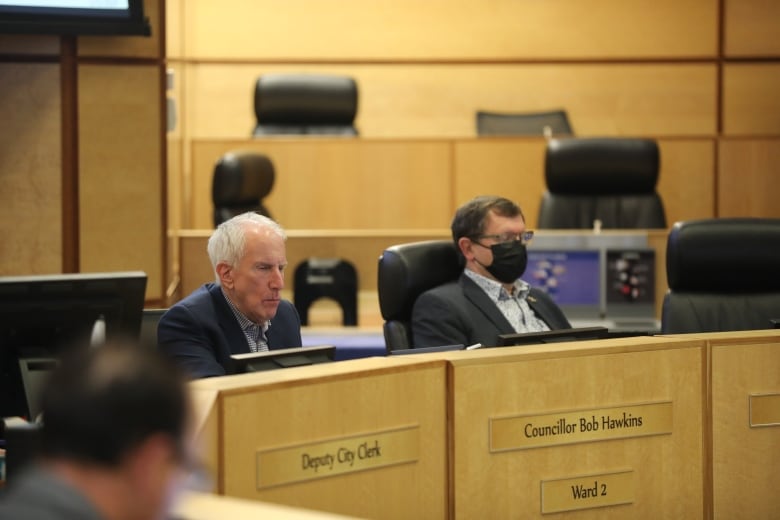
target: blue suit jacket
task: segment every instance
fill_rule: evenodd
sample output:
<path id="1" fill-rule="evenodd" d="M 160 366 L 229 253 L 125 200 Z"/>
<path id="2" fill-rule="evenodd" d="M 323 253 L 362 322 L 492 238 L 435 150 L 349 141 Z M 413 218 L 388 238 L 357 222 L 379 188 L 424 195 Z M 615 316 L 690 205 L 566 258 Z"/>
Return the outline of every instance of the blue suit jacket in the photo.
<path id="1" fill-rule="evenodd" d="M 497 346 L 499 334 L 507 334 L 515 332 L 512 326 L 485 292 L 470 278 L 463 273 L 458 280 L 429 290 L 418 297 L 414 305 L 412 315 L 412 344 L 415 348 L 445 345 L 463 344 L 467 346 L 477 343 L 487 346 Z M 537 288 L 531 288 L 527 301 L 534 313 L 552 329 L 572 328 L 570 324 L 563 313 L 547 294 Z"/>
<path id="2" fill-rule="evenodd" d="M 247 341 L 219 286 L 209 282 L 197 289 L 193 293 L 171 307 L 161 318 L 158 325 L 158 343 L 160 350 L 172 357 L 185 371 L 195 378 L 209 377 L 235 373 L 230 355 L 250 352 Z M 302 346 L 299 315 L 291 302 L 282 300 L 266 334 L 270 350 Z"/>

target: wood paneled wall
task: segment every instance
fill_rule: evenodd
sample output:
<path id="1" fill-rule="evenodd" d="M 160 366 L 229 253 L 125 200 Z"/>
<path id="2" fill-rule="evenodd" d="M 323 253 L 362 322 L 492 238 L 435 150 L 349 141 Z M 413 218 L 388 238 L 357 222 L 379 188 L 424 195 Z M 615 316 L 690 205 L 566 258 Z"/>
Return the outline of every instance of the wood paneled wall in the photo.
<path id="1" fill-rule="evenodd" d="M 210 227 L 210 164 L 193 149 L 194 141 L 249 141 L 255 123 L 253 96 L 256 77 L 273 71 L 353 75 L 359 86 L 359 109 L 356 121 L 362 139 L 415 140 L 468 139 L 476 136 L 475 113 L 479 110 L 514 112 L 565 108 L 578 136 L 646 136 L 662 140 L 664 165 L 659 186 L 671 221 L 735 214 L 780 217 L 780 207 L 766 203 L 765 189 L 775 187 L 773 158 L 780 147 L 780 108 L 775 94 L 780 83 L 780 18 L 776 4 L 767 0 L 599 1 L 585 4 L 576 0 L 489 0 L 478 4 L 465 0 L 419 2 L 412 0 L 324 3 L 314 0 L 279 3 L 268 0 L 230 0 L 217 4 L 204 0 L 167 0 L 169 16 L 168 61 L 175 68 L 180 90 L 176 94 L 181 118 L 175 145 L 181 158 L 170 181 L 170 204 L 179 229 Z M 270 145 L 269 153 L 284 156 L 280 169 L 299 181 L 289 187 L 283 178 L 270 199 L 282 208 L 291 204 L 287 228 L 361 228 L 378 219 L 377 227 L 436 227 L 449 219 L 416 190 L 403 163 L 395 163 L 397 181 L 408 184 L 403 196 L 385 192 L 387 214 L 355 220 L 314 205 L 294 205 L 313 183 L 304 183 L 321 164 L 308 162 L 307 145 Z M 464 141 L 453 154 L 427 166 L 425 182 L 439 182 L 439 192 L 453 205 L 486 190 L 514 196 L 535 219 L 540 179 L 529 175 L 520 186 L 505 161 L 512 161 L 535 173 L 543 166 L 533 149 L 524 154 L 499 142 L 469 144 Z M 319 194 L 336 205 L 343 200 L 342 184 L 336 180 Z M 376 198 L 379 186 L 370 186 L 353 205 L 361 206 Z M 439 178 L 448 164 L 469 174 Z M 391 209 L 411 205 L 400 219 Z M 738 144 L 725 140 L 736 135 L 747 139 Z M 493 146 L 495 156 L 475 151 Z"/>
<path id="2" fill-rule="evenodd" d="M 106 37 L 0 36 L 0 122 L 0 230 L 4 244 L 0 249 L 0 275 L 139 270 L 148 273 L 147 302 L 160 304 L 165 295 L 165 266 L 166 198 L 164 123 L 164 0 L 145 0 L 145 12 L 152 28 L 152 37 Z"/>
<path id="3" fill-rule="evenodd" d="M 0 167 L 0 235 L 2 242 L 0 249 L 0 275 L 20 275 L 34 273 L 57 273 L 61 270 L 63 249 L 61 223 L 62 203 L 60 130 L 61 126 L 59 89 L 60 75 L 59 65 L 52 63 L 23 63 L 0 63 Z"/>

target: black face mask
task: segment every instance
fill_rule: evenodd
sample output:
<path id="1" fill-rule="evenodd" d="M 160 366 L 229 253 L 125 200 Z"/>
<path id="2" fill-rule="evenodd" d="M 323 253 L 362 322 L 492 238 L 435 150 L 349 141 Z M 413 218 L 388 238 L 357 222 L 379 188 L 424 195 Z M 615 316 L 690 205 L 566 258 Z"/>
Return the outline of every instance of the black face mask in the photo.
<path id="1" fill-rule="evenodd" d="M 482 266 L 499 281 L 507 284 L 512 283 L 520 277 L 525 272 L 527 265 L 527 250 L 525 245 L 519 240 L 495 244 L 490 247 L 493 257 L 493 262 L 488 266 Z"/>

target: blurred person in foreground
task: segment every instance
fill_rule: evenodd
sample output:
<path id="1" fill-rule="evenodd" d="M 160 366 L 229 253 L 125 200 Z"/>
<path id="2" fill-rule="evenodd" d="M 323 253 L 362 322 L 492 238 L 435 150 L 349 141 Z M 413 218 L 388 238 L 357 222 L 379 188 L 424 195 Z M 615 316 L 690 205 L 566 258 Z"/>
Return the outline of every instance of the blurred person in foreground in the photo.
<path id="1" fill-rule="evenodd" d="M 37 456 L 20 470 L 9 483 L 0 501 L 0 519 L 27 520 L 145 520 L 166 518 L 185 480 L 193 458 L 192 413 L 184 377 L 175 365 L 153 349 L 132 343 L 114 342 L 99 347 L 66 354 L 48 381 L 42 399 L 42 426 Z"/>

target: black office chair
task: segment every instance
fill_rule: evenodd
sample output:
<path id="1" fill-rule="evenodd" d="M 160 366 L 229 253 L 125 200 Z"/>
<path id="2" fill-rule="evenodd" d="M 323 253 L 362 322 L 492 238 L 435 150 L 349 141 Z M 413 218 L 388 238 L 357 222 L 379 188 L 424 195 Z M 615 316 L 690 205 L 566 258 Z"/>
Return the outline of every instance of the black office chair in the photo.
<path id="1" fill-rule="evenodd" d="M 669 333 L 731 331 L 774 328 L 774 319 L 780 319 L 780 219 L 738 218 L 723 218 L 677 222 L 669 233 L 667 245 L 667 275 L 669 290 L 664 299 L 662 310 L 662 332 Z"/>
<path id="2" fill-rule="evenodd" d="M 458 253 L 453 242 L 448 240 L 433 240 L 396 245 L 386 249 L 379 258 L 378 271 L 378 293 L 381 313 L 384 320 L 383 331 L 388 350 L 399 350 L 412 348 L 414 344 L 412 334 L 411 322 L 413 305 L 418 296 L 429 289 L 457 279 L 461 274 L 463 267 Z"/>
<path id="3" fill-rule="evenodd" d="M 544 229 L 592 229 L 597 220 L 603 229 L 645 229 L 666 228 L 666 217 L 662 201 L 656 189 L 659 173 L 659 151 L 656 141 L 651 139 L 615 138 L 569 138 L 548 140 L 545 161 L 545 176 L 547 188 L 540 205 L 538 227 Z"/>
<path id="4" fill-rule="evenodd" d="M 214 208 L 213 218 L 215 227 L 234 216 L 251 211 L 270 217 L 271 213 L 263 203 L 263 199 L 271 192 L 275 179 L 275 169 L 270 159 L 265 155 L 249 152 L 230 152 L 222 156 L 215 165 L 212 182 L 212 200 Z"/>
<path id="5" fill-rule="evenodd" d="M 478 136 L 500 135 L 555 136 L 560 135 L 569 136 L 574 134 L 566 110 L 560 109 L 549 111 L 514 113 L 483 111 L 478 111 L 476 115 L 476 128 Z"/>
<path id="6" fill-rule="evenodd" d="M 258 78 L 255 88 L 254 105 L 257 124 L 253 133 L 254 137 L 277 135 L 295 135 L 306 134 L 344 136 L 357 136 L 358 132 L 354 124 L 358 106 L 358 91 L 357 84 L 353 78 L 344 76 L 304 74 L 264 74 Z"/>
<path id="7" fill-rule="evenodd" d="M 331 298 L 338 303 L 342 311 L 342 323 L 346 326 L 356 326 L 358 322 L 358 306 L 357 302 L 358 286 L 358 279 L 357 270 L 351 262 L 338 258 L 310 258 L 303 261 L 296 267 L 294 275 L 294 289 L 293 293 L 294 304 L 304 326 L 309 324 L 308 314 L 310 305 L 321 298 Z"/>

